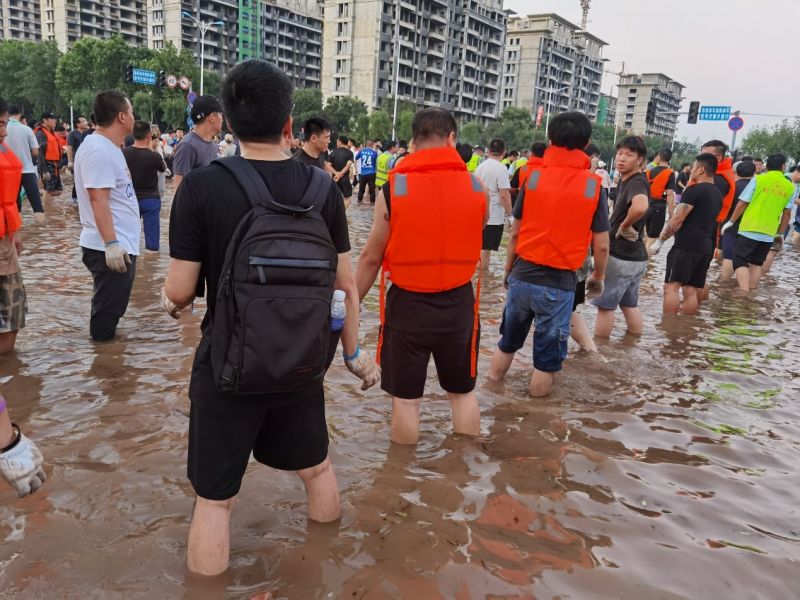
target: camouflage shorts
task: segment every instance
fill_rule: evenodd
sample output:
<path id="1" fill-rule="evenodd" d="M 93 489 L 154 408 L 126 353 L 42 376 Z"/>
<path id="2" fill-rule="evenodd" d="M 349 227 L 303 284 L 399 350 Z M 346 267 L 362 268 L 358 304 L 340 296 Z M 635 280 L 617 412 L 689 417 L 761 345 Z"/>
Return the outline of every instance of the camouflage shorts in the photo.
<path id="1" fill-rule="evenodd" d="M 0 276 L 0 333 L 8 333 L 22 329 L 25 325 L 25 319 L 27 311 L 27 302 L 26 293 L 21 273 L 16 273 L 10 275 Z"/>
<path id="2" fill-rule="evenodd" d="M 46 192 L 51 192 L 62 191 L 63 187 L 60 172 L 60 163 L 53 161 L 46 161 L 46 170 L 50 175 L 50 181 L 44 181 L 44 185 Z"/>

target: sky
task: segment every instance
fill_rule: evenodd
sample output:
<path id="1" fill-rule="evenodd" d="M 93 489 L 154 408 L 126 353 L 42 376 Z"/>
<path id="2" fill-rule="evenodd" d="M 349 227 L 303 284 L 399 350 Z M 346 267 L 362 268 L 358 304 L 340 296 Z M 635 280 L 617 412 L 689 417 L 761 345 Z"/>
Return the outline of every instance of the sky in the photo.
<path id="1" fill-rule="evenodd" d="M 643 0 L 592 0 L 587 30 L 610 45 L 604 49 L 607 70 L 618 72 L 624 60 L 626 73 L 661 72 L 686 86 L 682 111 L 687 111 L 689 102 L 695 100 L 704 105 L 732 106 L 733 111 L 774 115 L 800 115 L 800 72 L 796 70 L 798 33 L 797 24 L 800 20 L 800 0 L 727 0 L 723 2 L 703 2 L 699 0 L 672 0 L 660 3 Z M 581 12 L 579 0 L 505 0 L 504 6 L 522 15 L 554 12 L 580 26 Z M 678 139 L 719 138 L 729 143 L 732 135 L 725 122 L 710 122 L 688 125 L 684 114 L 679 119 Z M 780 124 L 783 118 L 743 115 L 746 127 L 738 133 L 737 146 L 752 126 Z M 616 91 L 617 76 L 606 73 L 603 80 L 603 92 Z"/>

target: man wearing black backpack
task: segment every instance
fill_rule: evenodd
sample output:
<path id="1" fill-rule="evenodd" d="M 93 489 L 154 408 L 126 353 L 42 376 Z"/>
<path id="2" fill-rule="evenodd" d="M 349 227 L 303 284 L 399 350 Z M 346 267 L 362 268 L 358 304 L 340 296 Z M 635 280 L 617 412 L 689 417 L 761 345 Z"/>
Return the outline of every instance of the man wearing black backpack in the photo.
<path id="1" fill-rule="evenodd" d="M 369 387 L 377 382 L 380 370 L 358 347 L 359 302 L 350 265 L 348 228 L 342 195 L 328 174 L 288 157 L 292 139 L 292 83 L 286 75 L 265 61 L 247 60 L 231 69 L 223 82 L 221 96 L 229 126 L 240 141 L 242 157 L 227 157 L 187 174 L 175 198 L 170 219 L 171 262 L 162 296 L 163 307 L 174 317 L 207 286 L 208 310 L 202 324 L 202 337 L 194 362 L 189 389 L 191 403 L 188 463 L 188 475 L 197 494 L 188 543 L 188 570 L 203 575 L 217 575 L 228 566 L 230 513 L 251 453 L 257 461 L 280 470 L 297 471 L 308 493 L 310 519 L 327 523 L 339 517 L 339 499 L 336 479 L 328 455 L 328 440 L 322 379 L 336 348 L 338 334 L 331 318 L 331 299 L 334 288 L 345 292 L 347 314 L 341 335 L 346 366 Z"/>

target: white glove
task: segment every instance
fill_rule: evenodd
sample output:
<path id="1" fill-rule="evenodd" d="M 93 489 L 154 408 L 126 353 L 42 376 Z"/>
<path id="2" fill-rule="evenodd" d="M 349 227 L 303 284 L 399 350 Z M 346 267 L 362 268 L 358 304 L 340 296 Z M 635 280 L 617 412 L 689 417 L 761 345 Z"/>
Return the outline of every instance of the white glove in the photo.
<path id="1" fill-rule="evenodd" d="M 721 234 L 724 234 L 729 228 L 733 226 L 733 223 L 729 221 L 722 226 L 721 230 Z"/>
<path id="2" fill-rule="evenodd" d="M 18 435 L 18 441 L 14 447 L 0 455 L 0 474 L 16 490 L 18 497 L 24 497 L 36 491 L 46 481 L 46 476 L 42 467 L 43 457 L 37 446 L 14 426 Z"/>
<path id="3" fill-rule="evenodd" d="M 596 279 L 591 276 L 586 282 L 586 299 L 593 299 L 601 296 L 604 290 L 604 281 L 600 279 Z"/>
<path id="4" fill-rule="evenodd" d="M 178 319 L 182 307 L 178 307 L 175 303 L 170 300 L 166 294 L 165 287 L 162 287 L 161 297 L 161 301 L 162 307 L 173 319 Z"/>
<path id="5" fill-rule="evenodd" d="M 380 378 L 380 369 L 373 359 L 368 356 L 358 346 L 354 357 L 345 357 L 345 364 L 349 371 L 358 377 L 363 381 L 362 390 L 366 390 L 376 384 Z"/>
<path id="6" fill-rule="evenodd" d="M 109 269 L 115 272 L 122 273 L 127 272 L 127 265 L 131 265 L 131 261 L 128 252 L 123 248 L 119 242 L 115 240 L 106 244 L 105 249 L 106 263 Z"/>
<path id="7" fill-rule="evenodd" d="M 658 254 L 664 243 L 664 241 L 659 238 L 649 247 L 649 255 L 654 256 Z"/>

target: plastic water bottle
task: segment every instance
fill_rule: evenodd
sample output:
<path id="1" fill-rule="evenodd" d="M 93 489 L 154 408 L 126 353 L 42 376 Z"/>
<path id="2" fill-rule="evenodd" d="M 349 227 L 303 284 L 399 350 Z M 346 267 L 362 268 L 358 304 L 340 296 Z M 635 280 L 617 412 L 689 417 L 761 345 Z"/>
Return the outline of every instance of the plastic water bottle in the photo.
<path id="1" fill-rule="evenodd" d="M 346 315 L 345 298 L 345 292 L 341 290 L 335 290 L 333 294 L 333 298 L 331 306 L 331 331 L 341 331 L 343 328 Z"/>

